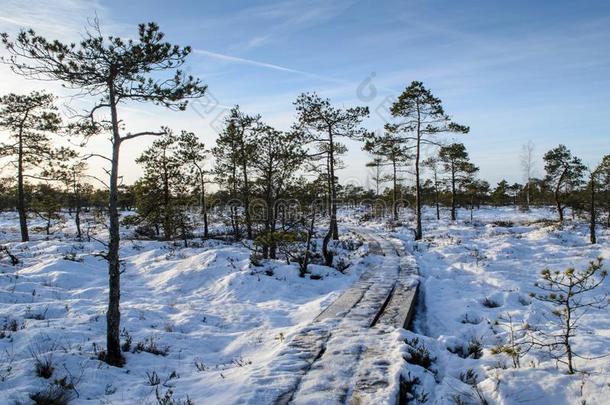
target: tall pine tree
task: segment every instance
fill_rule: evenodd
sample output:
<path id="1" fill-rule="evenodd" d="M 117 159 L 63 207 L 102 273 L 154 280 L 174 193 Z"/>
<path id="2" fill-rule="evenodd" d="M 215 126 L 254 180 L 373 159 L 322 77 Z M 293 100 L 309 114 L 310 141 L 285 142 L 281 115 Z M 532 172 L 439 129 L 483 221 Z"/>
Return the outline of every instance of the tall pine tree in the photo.
<path id="1" fill-rule="evenodd" d="M 469 133 L 469 128 L 451 121 L 450 117 L 445 112 L 441 100 L 433 95 L 429 89 L 425 88 L 422 82 L 413 81 L 398 98 L 391 107 L 390 112 L 397 122 L 386 124 L 387 131 L 402 135 L 403 139 L 411 145 L 415 151 L 414 161 L 415 171 L 415 215 L 416 219 L 415 240 L 422 239 L 422 217 L 421 210 L 422 206 L 420 164 L 422 160 L 422 145 L 430 144 L 437 145 L 433 136 L 444 133 Z"/>
<path id="2" fill-rule="evenodd" d="M 110 163 L 108 211 L 109 217 L 109 238 L 106 258 L 108 262 L 109 282 L 109 301 L 107 315 L 107 349 L 104 360 L 111 365 L 120 366 L 125 362 L 120 349 L 120 278 L 118 188 L 120 147 L 125 142 L 145 135 L 162 135 L 165 131 L 148 131 L 124 133 L 118 107 L 129 102 L 140 102 L 157 104 L 171 109 L 184 110 L 189 99 L 202 97 L 207 89 L 199 80 L 185 74 L 180 70 L 192 48 L 173 45 L 163 40 L 164 36 L 156 23 L 140 24 L 136 39 L 124 39 L 114 36 L 104 37 L 96 21 L 85 32 L 81 41 L 77 43 L 63 43 L 58 40 L 48 40 L 31 30 L 22 30 L 12 41 L 7 33 L 1 33 L 2 42 L 10 55 L 6 60 L 14 72 L 32 79 L 58 80 L 66 87 L 76 90 L 78 95 L 90 97 L 99 100 L 82 114 L 82 119 L 75 130 L 78 134 L 93 135 L 102 132 L 111 132 L 111 155 L 104 158 Z M 100 115 L 105 110 L 111 117 Z"/>
<path id="3" fill-rule="evenodd" d="M 469 160 L 468 154 L 464 145 L 460 143 L 455 143 L 441 147 L 439 154 L 439 158 L 443 164 L 445 172 L 449 174 L 449 179 L 451 187 L 451 220 L 457 220 L 457 215 L 456 209 L 457 207 L 457 196 L 458 188 L 465 184 L 478 169 Z"/>

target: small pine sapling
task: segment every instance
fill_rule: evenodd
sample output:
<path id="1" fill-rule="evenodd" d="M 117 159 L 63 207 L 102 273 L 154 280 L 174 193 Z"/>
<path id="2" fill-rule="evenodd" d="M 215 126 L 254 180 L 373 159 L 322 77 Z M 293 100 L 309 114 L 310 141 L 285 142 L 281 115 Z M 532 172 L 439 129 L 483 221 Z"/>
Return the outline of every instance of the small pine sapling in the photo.
<path id="1" fill-rule="evenodd" d="M 588 294 L 599 289 L 607 275 L 607 271 L 603 267 L 603 259 L 599 258 L 590 262 L 588 268 L 582 271 L 578 271 L 573 268 L 569 268 L 563 271 L 552 271 L 548 269 L 543 270 L 541 274 L 542 279 L 534 285 L 543 291 L 539 293 L 531 293 L 531 296 L 539 301 L 549 303 L 553 306 L 551 321 L 557 326 L 557 331 L 548 332 L 537 331 L 536 335 L 532 335 L 532 344 L 539 347 L 547 348 L 556 361 L 566 365 L 570 375 L 575 372 L 573 361 L 573 357 L 581 357 L 573 351 L 572 338 L 576 336 L 580 321 L 585 312 L 591 309 L 603 309 L 610 304 L 607 293 L 592 295 Z"/>

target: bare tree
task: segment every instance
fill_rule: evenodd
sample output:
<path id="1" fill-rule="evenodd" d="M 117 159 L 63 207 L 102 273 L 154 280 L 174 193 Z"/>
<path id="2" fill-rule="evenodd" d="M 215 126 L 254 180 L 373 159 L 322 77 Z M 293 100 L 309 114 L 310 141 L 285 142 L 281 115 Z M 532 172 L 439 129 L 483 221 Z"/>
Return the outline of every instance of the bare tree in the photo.
<path id="1" fill-rule="evenodd" d="M 31 30 L 22 30 L 12 41 L 7 33 L 1 33 L 2 42 L 10 54 L 9 58 L 3 58 L 16 73 L 32 79 L 61 81 L 65 87 L 77 90 L 77 94 L 99 100 L 82 115 L 73 129 L 80 134 L 87 136 L 110 131 L 112 143 L 111 156 L 102 158 L 110 163 L 108 212 L 109 216 L 109 239 L 105 256 L 109 266 L 109 302 L 107 314 L 107 350 L 103 359 L 111 365 L 120 366 L 125 362 L 120 349 L 120 283 L 118 190 L 120 146 L 125 142 L 145 135 L 163 135 L 165 130 L 123 133 L 124 124 L 119 117 L 119 106 L 127 102 L 148 102 L 177 110 L 185 110 L 189 99 L 202 97 L 207 89 L 199 80 L 184 74 L 180 69 L 192 49 L 164 42 L 164 36 L 156 23 L 139 24 L 137 39 L 124 39 L 113 36 L 104 37 L 97 21 L 93 21 L 80 43 L 63 43 L 57 40 L 48 40 Z M 165 71 L 172 72 L 168 77 L 162 77 Z M 99 115 L 104 111 L 108 112 L 111 117 Z"/>
<path id="2" fill-rule="evenodd" d="M 522 145 L 522 150 L 520 156 L 521 167 L 523 172 L 523 179 L 525 183 L 526 201 L 526 208 L 528 211 L 530 207 L 531 187 L 531 180 L 533 176 L 535 161 L 534 153 L 535 147 L 534 143 L 530 139 L 526 144 Z"/>

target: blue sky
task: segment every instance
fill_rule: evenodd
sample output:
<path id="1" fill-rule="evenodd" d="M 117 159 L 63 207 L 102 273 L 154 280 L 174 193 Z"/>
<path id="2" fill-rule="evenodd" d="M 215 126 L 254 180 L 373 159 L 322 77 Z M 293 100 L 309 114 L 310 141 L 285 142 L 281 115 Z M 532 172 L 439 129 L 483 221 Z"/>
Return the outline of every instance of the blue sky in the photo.
<path id="1" fill-rule="evenodd" d="M 264 119 L 280 128 L 288 128 L 294 117 L 292 102 L 302 91 L 316 91 L 340 105 L 369 105 L 372 117 L 364 124 L 371 129 L 382 128 L 388 103 L 413 80 L 420 80 L 445 102 L 446 110 L 456 121 L 471 126 L 471 134 L 458 138 L 465 143 L 475 164 L 481 167 L 481 176 L 493 183 L 504 177 L 512 181 L 522 181 L 518 159 L 521 145 L 532 139 L 538 156 L 562 142 L 587 163 L 594 164 L 610 151 L 610 136 L 607 122 L 610 110 L 610 1 L 268 1 L 201 2 L 197 1 L 151 1 L 145 2 L 60 0 L 54 6 L 5 0 L 4 17 L 0 16 L 0 29 L 14 32 L 26 23 L 55 36 L 73 37 L 89 15 L 97 14 L 108 33 L 133 35 L 135 23 L 156 20 L 170 41 L 194 47 L 187 69 L 208 83 L 212 105 L 198 107 L 205 117 L 190 112 L 180 116 L 137 106 L 127 113 L 137 125 L 167 124 L 177 129 L 192 129 L 210 143 L 215 138 L 214 119 L 234 103 L 251 113 L 261 113 Z M 348 168 L 341 173 L 343 180 L 366 183 L 365 155 L 356 143 L 349 143 L 350 151 L 346 159 Z M 142 144 L 127 149 L 124 166 L 128 180 L 140 173 L 130 160 L 141 151 Z M 541 159 L 536 174 L 543 176 Z"/>

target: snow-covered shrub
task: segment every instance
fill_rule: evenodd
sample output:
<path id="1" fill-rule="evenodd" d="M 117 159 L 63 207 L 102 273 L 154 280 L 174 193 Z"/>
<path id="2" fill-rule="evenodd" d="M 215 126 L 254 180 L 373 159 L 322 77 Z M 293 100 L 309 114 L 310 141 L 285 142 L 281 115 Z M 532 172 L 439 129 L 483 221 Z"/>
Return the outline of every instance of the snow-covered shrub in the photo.
<path id="1" fill-rule="evenodd" d="M 430 371 L 432 371 L 431 367 L 433 362 L 436 361 L 436 358 L 431 356 L 430 351 L 418 340 L 420 339 L 416 337 L 412 339 L 405 339 L 405 343 L 408 345 L 407 350 L 409 357 L 404 359 L 409 363 L 420 366 Z"/>
<path id="2" fill-rule="evenodd" d="M 473 402 L 482 405 L 488 405 L 489 403 L 478 386 L 479 382 L 477 373 L 472 369 L 468 369 L 466 372 L 462 372 L 459 377 L 462 382 L 470 386 L 472 392 L 468 393 L 463 392 L 454 396 L 454 400 L 456 404 L 462 404 L 469 403 Z M 466 401 L 465 401 L 463 397 L 466 397 Z"/>
<path id="3" fill-rule="evenodd" d="M 73 399 L 75 395 L 73 390 L 68 389 L 64 387 L 59 384 L 50 384 L 45 390 L 30 394 L 30 399 L 37 405 L 67 405 Z"/>
<path id="4" fill-rule="evenodd" d="M 485 297 L 481 302 L 481 303 L 484 307 L 491 308 L 496 308 L 501 306 L 502 305 L 498 302 L 488 297 Z"/>
<path id="5" fill-rule="evenodd" d="M 48 380 L 53 374 L 55 369 L 53 358 L 53 353 L 56 347 L 55 343 L 53 342 L 48 343 L 48 337 L 43 337 L 31 343 L 29 350 L 34 364 L 34 368 L 37 376 Z"/>
<path id="6" fill-rule="evenodd" d="M 429 394 L 417 388 L 421 385 L 421 380 L 417 377 L 412 377 L 409 372 L 406 377 L 401 375 L 399 389 L 399 399 L 398 401 L 400 404 L 405 403 L 407 404 L 412 403 L 419 404 L 426 403 L 428 400 Z"/>
<path id="7" fill-rule="evenodd" d="M 159 389 L 159 385 L 155 390 L 155 394 L 157 401 L 158 405 L 194 405 L 195 403 L 190 399 L 188 394 L 185 399 L 174 399 L 173 396 L 174 392 L 172 388 L 168 388 L 163 394 Z"/>
<path id="8" fill-rule="evenodd" d="M 483 347 L 482 343 L 480 339 L 476 337 L 471 337 L 467 345 L 459 345 L 452 347 L 448 347 L 447 350 L 454 354 L 455 354 L 462 358 L 469 358 L 478 359 L 483 356 Z"/>
<path id="9" fill-rule="evenodd" d="M 139 341 L 135 346 L 133 350 L 133 353 L 147 352 L 155 355 L 166 356 L 168 355 L 170 349 L 169 346 L 159 346 L 156 339 L 152 336 L 147 338 L 143 341 Z"/>

